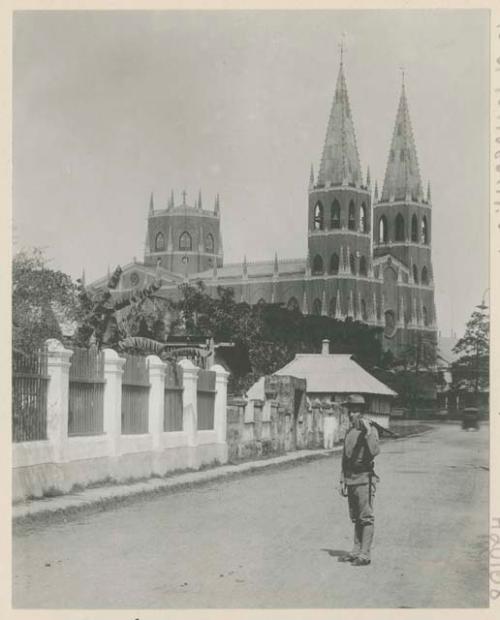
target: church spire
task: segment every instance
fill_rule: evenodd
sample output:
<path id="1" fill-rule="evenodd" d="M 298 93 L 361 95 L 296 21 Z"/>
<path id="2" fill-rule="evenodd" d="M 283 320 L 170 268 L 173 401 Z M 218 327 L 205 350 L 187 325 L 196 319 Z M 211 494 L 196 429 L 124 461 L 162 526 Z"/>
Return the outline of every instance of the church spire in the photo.
<path id="1" fill-rule="evenodd" d="M 343 61 L 343 49 L 342 47 L 340 65 L 333 102 L 330 113 L 323 151 L 317 183 L 321 186 L 348 184 L 352 183 L 358 186 L 362 183 L 362 176 L 348 94 L 344 72 Z"/>
<path id="2" fill-rule="evenodd" d="M 410 118 L 403 73 L 401 92 L 389 155 L 381 198 L 382 202 L 413 200 L 419 200 L 422 195 L 422 186 L 414 137 Z"/>
<path id="3" fill-rule="evenodd" d="M 314 187 L 314 173 L 313 164 L 311 164 L 310 173 L 309 185 L 309 189 L 313 189 Z"/>
<path id="4" fill-rule="evenodd" d="M 152 214 L 154 211 L 154 197 L 153 192 L 151 192 L 149 206 L 149 214 Z"/>

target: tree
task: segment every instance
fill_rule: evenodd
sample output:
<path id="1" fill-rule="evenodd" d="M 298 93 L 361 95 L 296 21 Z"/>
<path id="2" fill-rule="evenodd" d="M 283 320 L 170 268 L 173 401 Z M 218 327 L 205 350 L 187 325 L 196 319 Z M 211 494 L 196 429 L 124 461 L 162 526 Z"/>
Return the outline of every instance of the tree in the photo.
<path id="1" fill-rule="evenodd" d="M 78 312 L 77 286 L 68 275 L 60 271 L 48 268 L 43 253 L 40 249 L 22 250 L 14 255 L 12 267 L 12 344 L 14 349 L 27 352 L 37 349 L 49 338 L 64 339 L 61 328 L 63 323 L 71 323 L 77 318 Z"/>
<path id="2" fill-rule="evenodd" d="M 453 387 L 475 393 L 477 398 L 478 392 L 489 389 L 489 316 L 481 311 L 475 310 L 466 325 L 464 334 L 453 348 L 453 352 L 459 356 L 452 366 Z"/>

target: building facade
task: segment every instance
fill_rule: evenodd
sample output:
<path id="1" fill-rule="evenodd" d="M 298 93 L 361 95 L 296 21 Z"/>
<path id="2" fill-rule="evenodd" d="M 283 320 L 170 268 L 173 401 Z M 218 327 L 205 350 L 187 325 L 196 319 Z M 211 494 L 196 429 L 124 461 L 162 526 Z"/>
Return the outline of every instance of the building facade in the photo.
<path id="1" fill-rule="evenodd" d="M 259 302 L 280 303 L 306 314 L 330 316 L 340 320 L 350 318 L 383 328 L 383 347 L 396 353 L 425 343 L 435 351 L 437 339 L 437 326 L 431 253 L 432 231 L 432 209 L 430 184 L 424 196 L 404 81 L 401 92 L 381 195 L 376 184 L 372 190 L 369 168 L 363 177 L 343 64 L 341 60 L 318 176 L 311 168 L 308 192 L 308 253 L 306 257 L 280 260 L 275 253 L 274 260 L 224 265 L 218 195 L 212 209 L 203 209 L 201 192 L 193 205 L 186 204 L 186 192 L 182 193 L 182 202 L 175 204 L 173 193 L 165 209 L 157 210 L 151 197 L 147 223 L 146 249 L 143 264 L 135 261 L 124 268 L 120 287 L 124 289 L 142 286 L 159 276 L 162 280 L 162 294 L 176 299 L 179 283 L 203 281 L 209 293 L 216 295 L 218 286 L 233 288 L 237 301 L 255 304 Z M 94 286 L 102 286 L 105 281 L 103 277 Z"/>

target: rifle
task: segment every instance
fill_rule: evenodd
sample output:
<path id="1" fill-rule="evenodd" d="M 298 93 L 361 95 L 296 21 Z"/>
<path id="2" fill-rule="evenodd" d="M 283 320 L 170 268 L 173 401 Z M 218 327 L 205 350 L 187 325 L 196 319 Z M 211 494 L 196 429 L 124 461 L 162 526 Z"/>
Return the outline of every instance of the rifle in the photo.
<path id="1" fill-rule="evenodd" d="M 386 434 L 390 437 L 395 438 L 400 438 L 399 434 L 395 433 L 384 427 L 372 420 L 368 420 L 371 426 L 373 426 L 379 433 L 381 435 L 385 433 Z"/>

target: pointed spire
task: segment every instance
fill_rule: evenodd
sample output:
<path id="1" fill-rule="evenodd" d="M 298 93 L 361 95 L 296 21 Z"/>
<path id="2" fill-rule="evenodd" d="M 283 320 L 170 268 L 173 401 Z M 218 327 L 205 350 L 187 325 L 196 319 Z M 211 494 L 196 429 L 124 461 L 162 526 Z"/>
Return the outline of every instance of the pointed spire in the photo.
<path id="1" fill-rule="evenodd" d="M 80 277 L 82 287 L 85 287 L 86 283 L 86 280 L 85 269 L 82 269 L 82 273 L 81 278 Z"/>
<path id="2" fill-rule="evenodd" d="M 367 169 L 366 182 L 366 186 L 369 190 L 371 187 L 371 181 L 370 168 L 368 165 Z"/>
<path id="3" fill-rule="evenodd" d="M 248 275 L 247 262 L 246 255 L 245 253 L 242 267 L 242 271 L 244 279 L 245 277 L 246 279 Z"/>
<path id="4" fill-rule="evenodd" d="M 375 184 L 374 197 L 374 201 L 375 203 L 378 202 L 379 196 L 378 183 L 376 180 Z"/>
<path id="5" fill-rule="evenodd" d="M 359 186 L 362 182 L 362 175 L 354 128 L 343 66 L 343 45 L 341 51 L 341 60 L 334 97 L 330 113 L 317 182 L 321 186 L 353 184 Z"/>
<path id="6" fill-rule="evenodd" d="M 427 202 L 430 203 L 431 203 L 431 186 L 430 181 L 428 181 L 427 190 Z"/>
<path id="7" fill-rule="evenodd" d="M 309 189 L 313 189 L 314 187 L 314 173 L 313 164 L 311 163 L 310 173 L 309 184 Z"/>
<path id="8" fill-rule="evenodd" d="M 273 271 L 274 275 L 278 275 L 279 273 L 279 269 L 278 256 L 276 251 L 275 253 L 274 262 L 274 266 Z"/>
<path id="9" fill-rule="evenodd" d="M 389 155 L 381 198 L 381 201 L 417 200 L 422 194 L 422 186 L 415 143 L 413 134 L 405 88 L 404 75 L 403 71 L 401 92 Z"/>
<path id="10" fill-rule="evenodd" d="M 152 214 L 154 211 L 154 197 L 153 192 L 151 192 L 149 206 L 149 214 Z"/>
<path id="11" fill-rule="evenodd" d="M 169 210 L 170 209 L 174 208 L 174 192 L 172 188 L 168 205 Z"/>
<path id="12" fill-rule="evenodd" d="M 202 209 L 202 200 L 201 189 L 199 190 L 198 201 L 198 209 Z"/>
<path id="13" fill-rule="evenodd" d="M 220 200 L 218 192 L 215 199 L 214 213 L 217 215 L 219 215 L 220 211 Z"/>

